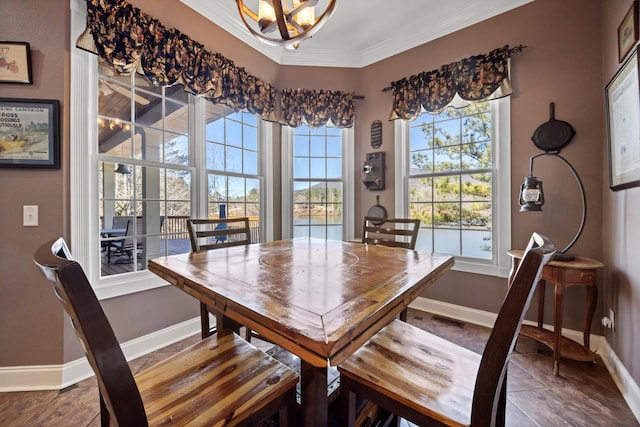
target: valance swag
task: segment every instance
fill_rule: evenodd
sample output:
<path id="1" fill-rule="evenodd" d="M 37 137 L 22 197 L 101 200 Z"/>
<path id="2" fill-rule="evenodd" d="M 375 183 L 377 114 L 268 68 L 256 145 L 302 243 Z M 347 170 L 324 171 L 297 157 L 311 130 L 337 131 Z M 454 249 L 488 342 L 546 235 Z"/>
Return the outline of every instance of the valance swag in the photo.
<path id="1" fill-rule="evenodd" d="M 353 93 L 346 93 L 338 91 L 320 91 L 297 89 L 284 89 L 281 95 L 282 123 L 292 127 L 299 127 L 303 120 L 311 127 L 320 127 L 330 122 L 334 126 L 339 128 L 352 127 L 354 118 L 354 97 Z"/>
<path id="2" fill-rule="evenodd" d="M 449 106 L 460 107 L 474 101 L 494 99 L 510 95 L 512 93 L 509 76 L 510 60 L 510 51 L 507 45 L 483 55 L 473 56 L 451 64 L 445 65 L 435 70 L 420 73 L 391 83 L 391 88 L 393 92 L 393 104 L 390 120 L 402 119 L 407 120 L 414 120 L 424 111 L 432 113 L 436 113 Z"/>
<path id="3" fill-rule="evenodd" d="M 302 119 L 310 126 L 319 127 L 330 122 L 337 127 L 352 127 L 354 118 L 354 95 L 337 91 L 285 90 L 281 96 L 281 118 L 276 110 L 278 90 L 271 85 L 248 73 L 220 54 L 206 50 L 203 45 L 175 29 L 165 27 L 162 23 L 123 0 L 87 0 L 87 27 L 76 43 L 78 47 L 96 54 L 112 65 L 116 73 L 128 75 L 134 72 L 142 74 L 155 85 L 162 86 L 181 84 L 187 91 L 238 110 L 244 109 L 266 120 L 299 126 Z"/>

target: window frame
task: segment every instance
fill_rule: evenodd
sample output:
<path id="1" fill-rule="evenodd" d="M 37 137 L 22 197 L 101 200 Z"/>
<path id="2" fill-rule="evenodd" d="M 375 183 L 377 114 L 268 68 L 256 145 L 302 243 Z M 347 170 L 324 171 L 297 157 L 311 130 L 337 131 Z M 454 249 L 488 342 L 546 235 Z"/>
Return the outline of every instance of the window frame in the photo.
<path id="1" fill-rule="evenodd" d="M 490 102 L 492 118 L 491 134 L 493 149 L 493 162 L 492 169 L 495 177 L 492 181 L 492 202 L 494 209 L 492 216 L 492 258 L 486 261 L 479 259 L 455 256 L 456 262 L 452 270 L 508 278 L 511 265 L 511 260 L 507 253 L 511 246 L 511 156 L 510 97 L 504 97 Z M 409 180 L 410 164 L 409 135 L 410 121 L 396 120 L 394 125 L 395 153 L 395 211 L 397 217 L 409 217 Z"/>
<path id="2" fill-rule="evenodd" d="M 116 161 L 123 160 L 98 153 L 97 140 L 97 120 L 98 58 L 93 54 L 74 48 L 72 53 L 73 57 L 71 99 L 71 130 L 70 159 L 71 241 L 74 257 L 83 267 L 93 287 L 97 297 L 101 300 L 161 287 L 169 283 L 147 270 L 125 273 L 109 276 L 100 276 L 101 262 L 98 252 L 100 248 L 99 233 L 95 232 L 101 228 L 98 223 L 99 213 L 99 187 L 98 167 L 101 161 Z M 191 117 L 195 111 L 193 97 L 190 97 L 187 106 Z M 192 176 L 195 176 L 195 166 L 192 161 L 189 166 L 177 168 L 191 171 Z M 189 148 L 192 153 L 195 142 L 195 137 L 189 137 Z M 190 118 L 190 135 L 193 128 L 194 120 Z M 195 202 L 192 189 L 191 204 Z M 128 159 L 127 162 L 135 164 L 135 160 Z"/>
<path id="3" fill-rule="evenodd" d="M 353 240 L 355 235 L 355 223 L 354 219 L 355 209 L 354 176 L 354 128 L 342 128 L 342 172 L 343 194 L 343 230 L 342 241 Z M 281 189 L 282 199 L 282 227 L 281 231 L 282 239 L 290 239 L 293 235 L 293 160 L 294 127 L 281 125 L 282 150 L 281 161 L 282 185 Z M 324 181 L 321 179 L 312 179 L 316 181 Z"/>
<path id="4" fill-rule="evenodd" d="M 195 97 L 195 122 L 204 124 L 196 127 L 194 140 L 203 142 L 201 144 L 195 143 L 194 153 L 196 165 L 196 185 L 194 190 L 197 194 L 196 202 L 192 204 L 192 213 L 195 217 L 204 218 L 208 217 L 208 177 L 210 173 L 232 177 L 248 177 L 257 178 L 260 183 L 260 242 L 273 240 L 274 218 L 273 186 L 274 178 L 273 155 L 273 123 L 261 119 L 256 116 L 258 170 L 256 175 L 252 176 L 245 174 L 211 169 L 207 169 L 206 160 L 206 106 L 207 100 L 202 97 Z"/>
<path id="5" fill-rule="evenodd" d="M 147 270 L 100 277 L 101 262 L 97 252 L 100 248 L 99 230 L 98 177 L 97 126 L 98 60 L 95 54 L 77 48 L 74 43 L 86 28 L 86 3 L 82 0 L 71 0 L 71 29 L 70 46 L 71 60 L 70 115 L 70 152 L 69 185 L 70 219 L 69 239 L 74 259 L 81 264 L 99 300 L 107 299 L 170 285 L 165 280 Z M 204 125 L 205 111 L 203 98 L 189 95 L 189 139 L 190 162 L 187 168 L 192 171 L 191 205 L 193 214 L 207 210 L 207 173 L 204 155 L 205 145 Z M 274 186 L 272 125 L 258 118 L 258 143 L 263 154 L 259 160 L 262 172 L 261 213 L 264 217 L 263 235 L 266 240 L 273 240 L 273 190 Z"/>

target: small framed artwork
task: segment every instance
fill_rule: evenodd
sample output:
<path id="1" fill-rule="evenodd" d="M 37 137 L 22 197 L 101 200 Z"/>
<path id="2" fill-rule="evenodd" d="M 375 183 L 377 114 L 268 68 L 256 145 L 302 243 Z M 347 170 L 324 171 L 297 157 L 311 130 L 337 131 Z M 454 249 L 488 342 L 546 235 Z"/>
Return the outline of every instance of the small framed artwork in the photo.
<path id="1" fill-rule="evenodd" d="M 638 40 L 639 36 L 638 11 L 638 0 L 634 0 L 630 8 L 618 28 L 618 46 L 619 62 L 622 62 Z"/>
<path id="2" fill-rule="evenodd" d="M 605 88 L 606 96 L 607 124 L 609 160 L 609 177 L 611 190 L 616 191 L 633 187 L 640 186 L 640 90 L 638 64 L 638 47 L 625 62 Z"/>
<path id="3" fill-rule="evenodd" d="M 29 43 L 23 42 L 16 42 L 0 41 L 0 83 L 15 83 L 32 84 L 31 61 Z"/>
<path id="4" fill-rule="evenodd" d="M 59 100 L 17 99 L 0 98 L 0 167 L 43 168 L 51 168 L 56 169 L 60 167 Z"/>

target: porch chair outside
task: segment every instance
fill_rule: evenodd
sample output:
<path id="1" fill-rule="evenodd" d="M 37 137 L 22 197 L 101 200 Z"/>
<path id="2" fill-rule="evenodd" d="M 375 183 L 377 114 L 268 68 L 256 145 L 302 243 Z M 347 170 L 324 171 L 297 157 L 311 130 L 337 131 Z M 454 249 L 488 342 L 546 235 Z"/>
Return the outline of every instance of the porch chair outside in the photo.
<path id="1" fill-rule="evenodd" d="M 473 426 L 478 427 L 504 425 L 506 402 L 506 375 L 508 362 L 513 349 L 525 314 L 544 266 L 552 258 L 556 247 L 544 236 L 534 232 L 502 305 L 482 356 L 402 321 L 394 320 L 338 367 L 341 375 L 340 400 L 341 426 L 350 427 L 354 426 L 356 396 L 373 402 L 393 413 L 398 424 L 398 416 L 419 425 Z"/>
<path id="2" fill-rule="evenodd" d="M 131 216 L 114 216 L 112 222 L 112 229 L 125 229 L 124 237 L 126 235 L 129 242 L 129 246 L 132 246 L 131 239 L 133 232 L 133 228 L 131 224 L 133 217 Z M 104 241 L 107 252 L 107 262 L 111 263 L 112 248 L 115 249 L 115 253 L 119 253 L 123 255 L 131 256 L 131 253 L 127 254 L 125 250 L 125 238 L 115 240 L 109 240 L 105 242 Z"/>
<path id="3" fill-rule="evenodd" d="M 251 244 L 251 230 L 248 217 L 239 217 L 235 218 L 197 219 L 187 219 L 187 227 L 189 234 L 192 253 L 235 246 L 247 245 Z M 217 325 L 225 324 L 234 331 L 239 332 L 241 325 L 226 318 L 218 311 L 200 301 L 201 333 L 202 337 L 204 338 L 215 333 L 217 329 L 210 326 L 209 313 L 213 314 L 216 318 Z M 251 332 L 247 327 L 244 337 L 248 342 L 251 338 Z"/>
<path id="4" fill-rule="evenodd" d="M 181 426 L 188 424 L 201 426 L 254 425 L 278 412 L 280 425 L 292 425 L 295 420 L 295 386 L 299 378 L 295 372 L 229 331 L 222 331 L 133 376 L 115 335 L 81 266 L 72 259 L 62 238 L 45 243 L 36 251 L 34 260 L 45 276 L 54 283 L 54 291 L 71 319 L 78 338 L 82 343 L 88 360 L 96 375 L 100 392 L 101 426 L 106 427 L 112 424 L 122 426 L 172 425 Z"/>

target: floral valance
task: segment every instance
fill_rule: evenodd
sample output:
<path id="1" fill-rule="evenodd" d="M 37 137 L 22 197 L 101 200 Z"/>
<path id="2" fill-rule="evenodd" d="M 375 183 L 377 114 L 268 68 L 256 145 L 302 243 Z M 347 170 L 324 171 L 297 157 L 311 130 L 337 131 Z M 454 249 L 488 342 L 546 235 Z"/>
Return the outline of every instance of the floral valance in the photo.
<path id="1" fill-rule="evenodd" d="M 400 119 L 407 120 L 413 120 L 424 111 L 436 113 L 451 105 L 458 107 L 466 104 L 470 101 L 488 100 L 510 95 L 512 92 L 509 79 L 510 57 L 511 53 L 507 45 L 483 55 L 473 56 L 451 64 L 445 65 L 435 70 L 420 73 L 391 83 L 391 88 L 393 92 L 393 105 L 390 120 Z"/>
<path id="2" fill-rule="evenodd" d="M 300 125 L 300 115 L 311 126 L 320 126 L 330 121 L 335 127 L 349 127 L 353 125 L 354 104 L 352 95 L 334 91 L 309 91 L 303 90 L 283 91 L 281 102 L 283 117 L 279 117 L 276 110 L 278 90 L 271 85 L 248 73 L 220 54 L 206 50 L 203 45 L 175 29 L 165 27 L 162 23 L 123 0 L 87 0 L 87 27 L 76 43 L 78 47 L 95 53 L 113 66 L 115 72 L 122 74 L 141 73 L 155 85 L 162 86 L 181 84 L 190 92 L 236 109 L 246 109 L 266 120 Z M 307 99 L 296 94 L 312 94 L 312 98 Z"/>
<path id="3" fill-rule="evenodd" d="M 298 89 L 286 89 L 282 91 L 281 98 L 282 123 L 292 127 L 299 127 L 303 120 L 308 126 L 316 128 L 329 123 L 336 127 L 343 128 L 353 126 L 354 116 L 354 94 L 337 91 L 321 91 Z"/>

